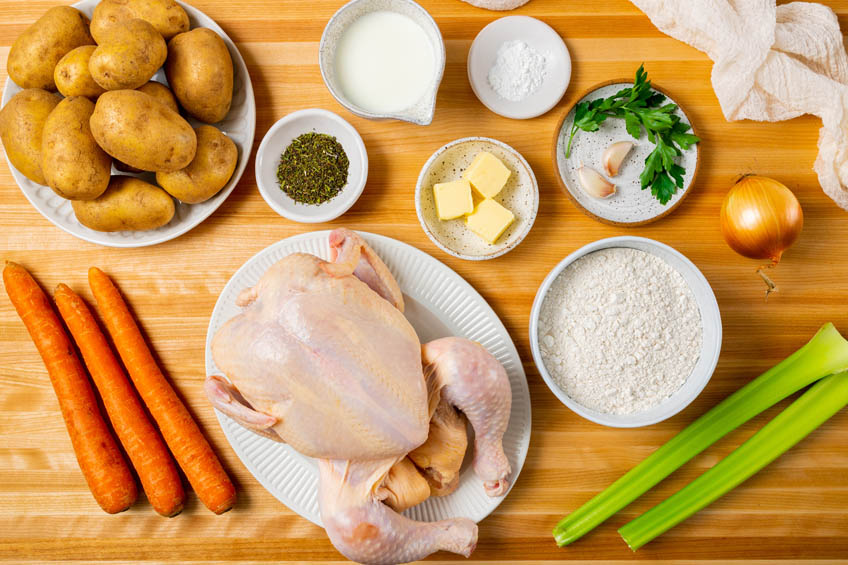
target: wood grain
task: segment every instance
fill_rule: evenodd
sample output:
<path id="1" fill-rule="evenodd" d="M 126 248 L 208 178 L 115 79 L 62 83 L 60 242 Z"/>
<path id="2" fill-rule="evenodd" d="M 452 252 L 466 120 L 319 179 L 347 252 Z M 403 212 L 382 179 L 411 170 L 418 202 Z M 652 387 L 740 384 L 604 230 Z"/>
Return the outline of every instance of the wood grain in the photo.
<path id="1" fill-rule="evenodd" d="M 580 542 L 559 550 L 549 534 L 556 521 L 614 480 L 700 414 L 802 344 L 827 320 L 848 332 L 848 215 L 823 195 L 812 170 L 820 121 L 809 116 L 782 123 L 725 122 L 710 85 L 711 63 L 703 54 L 661 34 L 627 0 L 534 0 L 515 12 L 542 18 L 564 37 L 574 61 L 572 84 L 556 109 L 537 119 L 516 122 L 490 113 L 475 98 L 466 79 L 465 59 L 474 34 L 499 15 L 453 0 L 420 0 L 438 22 L 446 39 L 448 62 L 432 126 L 362 120 L 343 110 L 329 95 L 319 76 L 317 50 L 322 28 L 342 0 L 194 0 L 194 5 L 216 19 L 237 43 L 248 64 L 258 103 L 256 145 L 273 122 L 293 110 L 315 106 L 335 111 L 356 125 L 367 145 L 371 168 L 365 194 L 344 217 L 328 225 L 304 226 L 280 218 L 262 200 L 255 186 L 252 158 L 243 179 L 224 205 L 203 224 L 176 240 L 149 248 L 126 250 L 104 248 L 75 239 L 44 220 L 24 198 L 5 165 L 0 166 L 0 247 L 2 258 L 23 263 L 49 291 L 63 281 L 89 299 L 85 270 L 95 264 L 111 274 L 130 300 L 166 372 L 193 411 L 236 482 L 241 496 L 236 509 L 222 516 L 211 515 L 191 494 L 184 514 L 172 519 L 159 518 L 145 501 L 117 516 L 107 516 L 97 508 L 80 475 L 43 364 L 6 297 L 0 301 L 0 559 L 15 561 L 216 561 L 343 562 L 322 531 L 283 507 L 248 474 L 229 447 L 202 392 L 206 326 L 216 298 L 229 277 L 250 256 L 279 239 L 305 231 L 341 225 L 392 236 L 428 252 L 460 273 L 487 299 L 506 324 L 525 363 L 533 404 L 533 432 L 529 456 L 516 488 L 494 514 L 480 524 L 480 543 L 471 560 L 532 565 L 567 559 L 582 564 L 645 561 L 715 564 L 744 559 L 756 563 L 828 563 L 848 558 L 848 412 L 838 415 L 746 484 L 633 555 L 615 529 L 675 491 L 741 443 L 781 408 L 777 407 L 738 430 Z M 563 407 L 544 385 L 532 363 L 527 333 L 530 304 L 543 277 L 563 256 L 594 239 L 627 233 L 654 238 L 676 247 L 699 266 L 715 290 L 724 320 L 724 346 L 716 374 L 701 396 L 681 414 L 661 424 L 638 430 L 613 430 L 587 422 Z M 642 61 L 651 76 L 685 106 L 703 139 L 701 172 L 691 195 L 673 214 L 651 225 L 630 229 L 603 225 L 581 214 L 557 188 L 550 156 L 553 128 L 580 91 L 612 76 L 630 76 Z M 527 239 L 510 254 L 487 263 L 466 262 L 446 255 L 429 242 L 416 220 L 412 196 L 419 169 L 433 151 L 449 140 L 470 135 L 492 136 L 518 148 L 535 170 L 541 189 L 540 213 Z M 796 192 L 807 216 L 803 233 L 774 274 L 780 289 L 766 304 L 753 262 L 735 255 L 722 241 L 717 222 L 722 197 L 737 175 L 751 172 L 775 176 Z M 56 0 L 1 1 L 0 6 L 0 61 L 5 61 L 11 41 Z M 848 0 L 827 1 L 848 26 Z M 452 557 L 441 553 L 430 562 L 445 563 Z"/>

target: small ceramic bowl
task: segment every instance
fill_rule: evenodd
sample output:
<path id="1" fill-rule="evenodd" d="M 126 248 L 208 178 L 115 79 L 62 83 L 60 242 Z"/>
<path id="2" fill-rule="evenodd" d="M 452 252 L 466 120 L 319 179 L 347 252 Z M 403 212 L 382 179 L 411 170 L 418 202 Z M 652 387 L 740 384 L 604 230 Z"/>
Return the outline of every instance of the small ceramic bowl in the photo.
<path id="1" fill-rule="evenodd" d="M 638 226 L 653 222 L 673 212 L 690 192 L 695 182 L 700 163 L 700 144 L 695 144 L 676 159 L 677 163 L 685 168 L 684 184 L 666 205 L 661 203 L 651 194 L 649 189 L 642 190 L 639 176 L 644 168 L 644 161 L 654 148 L 643 128 L 640 140 L 635 140 L 627 133 L 624 120 L 616 119 L 606 119 L 597 132 L 578 131 L 573 139 L 570 157 L 566 158 L 565 153 L 577 105 L 581 102 L 607 97 L 633 84 L 633 80 L 617 79 L 595 85 L 582 94 L 565 113 L 555 131 L 553 142 L 553 159 L 560 188 L 579 209 L 589 216 L 604 223 L 626 227 Z M 593 168 L 616 185 L 616 193 L 608 198 L 598 199 L 585 193 L 579 183 L 577 170 L 582 164 Z M 617 176 L 607 178 L 602 165 L 602 155 L 608 146 L 617 141 L 630 141 L 636 144 L 627 156 Z M 697 134 L 691 120 L 678 104 L 677 115 L 692 127 L 691 133 Z M 652 85 L 653 90 L 667 96 L 667 102 L 677 103 L 662 88 Z"/>
<path id="2" fill-rule="evenodd" d="M 526 236 L 535 221 L 539 203 L 539 189 L 534 173 L 525 159 L 513 148 L 502 142 L 487 137 L 469 137 L 455 140 L 439 148 L 425 163 L 418 177 L 415 194 L 416 210 L 420 224 L 431 241 L 448 254 L 467 260 L 484 260 L 496 258 L 515 248 Z M 490 244 L 468 229 L 463 218 L 445 221 L 438 219 L 432 188 L 434 184 L 458 180 L 476 155 L 483 151 L 488 151 L 500 159 L 512 172 L 505 187 L 494 199 L 514 213 L 515 221 L 494 244 Z M 475 195 L 475 206 L 478 201 Z"/>
<path id="3" fill-rule="evenodd" d="M 282 216 L 297 222 L 308 223 L 327 222 L 343 214 L 357 201 L 365 186 L 368 173 L 368 158 L 364 142 L 354 127 L 338 115 L 323 109 L 306 109 L 291 113 L 279 120 L 268 130 L 257 151 L 255 162 L 255 177 L 260 192 L 269 206 Z M 349 160 L 348 182 L 333 199 L 318 205 L 298 203 L 281 190 L 277 180 L 277 172 L 281 156 L 292 141 L 300 135 L 309 132 L 324 133 L 335 137 L 342 146 Z"/>
<path id="4" fill-rule="evenodd" d="M 538 290 L 532 307 L 530 319 L 530 338 L 532 354 L 536 365 L 548 387 L 559 400 L 577 414 L 591 421 L 610 427 L 631 428 L 646 426 L 660 422 L 678 413 L 690 404 L 700 393 L 709 381 L 717 364 L 722 344 L 722 323 L 718 305 L 709 283 L 697 267 L 681 253 L 669 246 L 651 239 L 632 236 L 618 236 L 604 239 L 588 244 L 567 256 L 546 277 Z M 693 293 L 700 312 L 703 331 L 702 347 L 698 361 L 684 384 L 672 395 L 656 406 L 646 411 L 632 414 L 607 414 L 586 407 L 569 397 L 557 384 L 546 368 L 539 345 L 539 316 L 546 296 L 557 277 L 576 260 L 598 250 L 623 247 L 637 249 L 654 255 L 662 259 L 677 271 L 688 284 Z"/>
<path id="5" fill-rule="evenodd" d="M 492 111 L 504 117 L 516 119 L 527 119 L 539 116 L 549 111 L 559 102 L 569 85 L 571 74 L 571 60 L 569 52 L 564 42 L 554 29 L 540 20 L 527 16 L 508 16 L 493 21 L 480 31 L 473 42 L 467 58 L 467 73 L 472 89 L 479 100 Z M 542 83 L 536 91 L 521 100 L 509 100 L 499 95 L 493 88 L 488 79 L 489 71 L 496 62 L 499 48 L 507 41 L 521 40 L 538 52 L 546 57 L 546 73 Z"/>
<path id="6" fill-rule="evenodd" d="M 425 9 L 412 0 L 352 0 L 340 8 L 329 20 L 323 32 L 319 47 L 319 64 L 322 77 L 331 94 L 343 106 L 355 115 L 369 119 L 396 119 L 422 125 L 431 124 L 435 110 L 436 96 L 444 72 L 446 56 L 444 42 L 437 24 Z M 430 40 L 434 53 L 436 70 L 429 89 L 415 105 L 401 112 L 381 114 L 374 113 L 359 107 L 346 97 L 338 82 L 335 70 L 336 47 L 345 30 L 358 18 L 365 14 L 381 10 L 393 11 L 407 16 L 420 25 Z"/>

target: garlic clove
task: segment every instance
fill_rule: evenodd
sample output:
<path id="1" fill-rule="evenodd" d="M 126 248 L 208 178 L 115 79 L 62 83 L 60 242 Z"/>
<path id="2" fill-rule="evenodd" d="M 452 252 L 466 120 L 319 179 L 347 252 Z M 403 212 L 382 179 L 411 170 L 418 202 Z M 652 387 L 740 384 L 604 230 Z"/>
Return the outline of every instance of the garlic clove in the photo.
<path id="1" fill-rule="evenodd" d="M 605 151 L 602 158 L 603 167 L 608 175 L 613 177 L 617 175 L 621 165 L 626 157 L 633 148 L 634 143 L 627 141 L 622 141 L 611 144 Z"/>
<path id="2" fill-rule="evenodd" d="M 588 195 L 597 198 L 606 198 L 616 193 L 615 185 L 611 183 L 598 172 L 592 168 L 582 165 L 577 170 L 579 180 L 582 188 Z"/>

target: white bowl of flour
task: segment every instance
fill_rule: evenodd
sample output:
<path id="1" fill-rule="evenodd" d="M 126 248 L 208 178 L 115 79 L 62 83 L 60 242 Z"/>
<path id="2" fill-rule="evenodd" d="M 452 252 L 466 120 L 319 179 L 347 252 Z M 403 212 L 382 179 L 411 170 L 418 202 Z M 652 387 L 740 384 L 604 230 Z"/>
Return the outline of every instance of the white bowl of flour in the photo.
<path id="1" fill-rule="evenodd" d="M 548 274 L 537 293 L 531 313 L 530 332 L 531 347 L 535 363 L 549 388 L 564 404 L 586 419 L 611 427 L 639 427 L 656 423 L 675 415 L 691 403 L 709 382 L 718 360 L 722 341 L 722 325 L 718 305 L 709 283 L 696 266 L 683 255 L 669 246 L 647 238 L 621 235 L 588 244 L 565 258 Z"/>

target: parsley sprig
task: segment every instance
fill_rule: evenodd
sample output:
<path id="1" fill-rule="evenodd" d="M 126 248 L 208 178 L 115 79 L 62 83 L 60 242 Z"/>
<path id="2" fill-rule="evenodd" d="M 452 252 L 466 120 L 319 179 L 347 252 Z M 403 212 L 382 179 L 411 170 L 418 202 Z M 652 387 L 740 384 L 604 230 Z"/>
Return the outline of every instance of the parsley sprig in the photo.
<path id="1" fill-rule="evenodd" d="M 679 107 L 674 103 L 666 103 L 666 96 L 652 89 L 642 64 L 636 72 L 634 86 L 620 90 L 611 97 L 582 102 L 577 105 L 574 119 L 565 153 L 569 158 L 573 139 L 578 130 L 589 132 L 597 131 L 605 120 L 610 117 L 624 119 L 627 132 L 634 138 L 639 139 L 644 126 L 649 141 L 656 145 L 645 161 L 645 167 L 640 175 L 641 189 L 650 187 L 652 195 L 665 205 L 683 184 L 684 168 L 675 162 L 676 157 L 701 140 L 689 132 L 691 126 L 683 121 L 674 113 Z"/>

